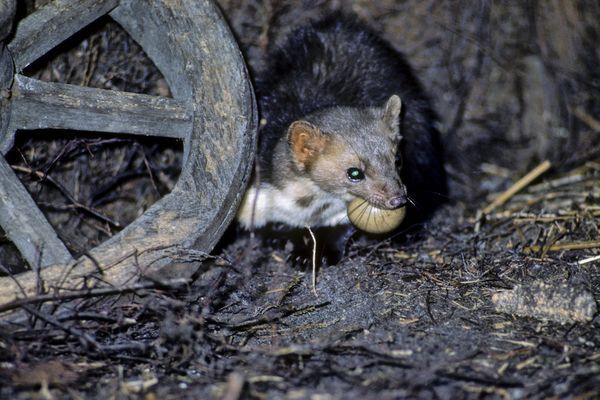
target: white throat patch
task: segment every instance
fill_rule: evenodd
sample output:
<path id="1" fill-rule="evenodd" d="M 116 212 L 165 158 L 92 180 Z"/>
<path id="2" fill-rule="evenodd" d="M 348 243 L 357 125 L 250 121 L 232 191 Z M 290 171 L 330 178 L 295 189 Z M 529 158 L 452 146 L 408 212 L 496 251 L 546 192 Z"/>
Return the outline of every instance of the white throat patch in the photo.
<path id="1" fill-rule="evenodd" d="M 237 220 L 244 228 L 261 227 L 270 222 L 280 222 L 295 227 L 302 227 L 333 226 L 343 224 L 349 224 L 346 202 L 338 197 L 324 191 L 307 178 L 299 178 L 287 184 L 281 189 L 263 182 L 258 188 L 253 184 L 246 192 L 237 215 Z"/>

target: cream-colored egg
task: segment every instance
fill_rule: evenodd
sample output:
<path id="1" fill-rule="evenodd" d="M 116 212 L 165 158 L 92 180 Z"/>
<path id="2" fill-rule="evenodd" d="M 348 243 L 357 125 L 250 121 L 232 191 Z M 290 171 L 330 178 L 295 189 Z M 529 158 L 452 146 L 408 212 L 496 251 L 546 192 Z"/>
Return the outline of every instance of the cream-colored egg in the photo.
<path id="1" fill-rule="evenodd" d="M 351 222 L 358 228 L 369 233 L 380 234 L 389 232 L 395 229 L 400 225 L 404 218 L 406 213 L 405 207 L 391 210 L 376 208 L 363 199 L 357 198 L 349 202 L 347 209 L 348 216 Z"/>

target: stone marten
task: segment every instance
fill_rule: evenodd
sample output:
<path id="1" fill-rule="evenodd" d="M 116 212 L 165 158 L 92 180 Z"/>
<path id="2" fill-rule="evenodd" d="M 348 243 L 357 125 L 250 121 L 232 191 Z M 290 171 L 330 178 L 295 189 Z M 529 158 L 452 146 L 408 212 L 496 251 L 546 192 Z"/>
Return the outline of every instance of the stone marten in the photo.
<path id="1" fill-rule="evenodd" d="M 254 81 L 262 124 L 259 136 L 256 174 L 242 202 L 237 218 L 242 228 L 251 229 L 279 224 L 293 228 L 343 227 L 336 232 L 344 232 L 349 225 L 347 207 L 352 200 L 359 198 L 380 209 L 395 209 L 407 206 L 408 221 L 416 221 L 427 217 L 446 197 L 446 183 L 439 133 L 434 126 L 436 118 L 428 99 L 404 57 L 378 36 L 350 15 L 334 14 L 309 24 L 293 32 L 282 46 L 269 53 L 268 66 Z M 335 263 L 343 250 L 343 242 L 335 238 L 334 255 L 327 260 Z"/>

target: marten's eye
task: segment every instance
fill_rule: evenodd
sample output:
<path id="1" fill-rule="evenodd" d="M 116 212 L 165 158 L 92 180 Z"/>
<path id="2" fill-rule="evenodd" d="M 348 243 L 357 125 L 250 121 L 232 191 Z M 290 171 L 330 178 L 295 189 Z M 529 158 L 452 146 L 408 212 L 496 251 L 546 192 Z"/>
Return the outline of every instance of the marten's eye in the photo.
<path id="1" fill-rule="evenodd" d="M 365 177 L 364 173 L 361 169 L 354 167 L 350 167 L 352 168 L 347 169 L 347 177 L 353 182 L 357 182 L 363 180 Z"/>

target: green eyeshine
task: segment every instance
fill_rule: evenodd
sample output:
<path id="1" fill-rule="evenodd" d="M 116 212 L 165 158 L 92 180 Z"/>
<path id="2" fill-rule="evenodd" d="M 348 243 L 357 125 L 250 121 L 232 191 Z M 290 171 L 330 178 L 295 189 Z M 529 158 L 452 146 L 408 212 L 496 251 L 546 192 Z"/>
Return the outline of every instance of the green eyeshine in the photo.
<path id="1" fill-rule="evenodd" d="M 365 177 L 363 171 L 358 168 L 354 167 L 352 167 L 347 170 L 347 175 L 350 180 L 355 181 L 359 181 L 364 179 Z"/>

